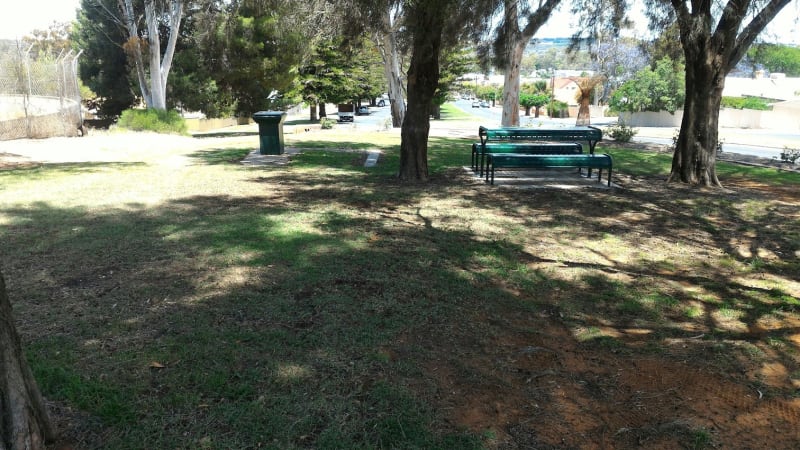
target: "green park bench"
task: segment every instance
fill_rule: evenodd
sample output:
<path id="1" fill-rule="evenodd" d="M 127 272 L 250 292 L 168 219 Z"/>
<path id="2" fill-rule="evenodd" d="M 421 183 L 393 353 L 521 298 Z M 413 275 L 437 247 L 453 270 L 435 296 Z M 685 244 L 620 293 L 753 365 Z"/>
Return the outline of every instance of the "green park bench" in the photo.
<path id="1" fill-rule="evenodd" d="M 575 143 L 534 143 L 494 142 L 488 142 L 484 144 L 476 143 L 472 145 L 472 170 L 478 173 L 482 177 L 485 164 L 485 155 L 491 153 L 507 153 L 530 154 L 583 154 L 583 148 L 581 144 Z"/>
<path id="2" fill-rule="evenodd" d="M 589 155 L 594 154 L 596 144 L 602 140 L 602 130 L 596 127 L 588 126 L 581 126 L 550 128 L 517 127 L 488 128 L 480 125 L 479 130 L 479 137 L 482 145 L 492 142 L 505 142 L 509 143 L 532 142 L 579 142 L 586 141 L 588 144 Z M 591 175 L 591 167 L 588 174 Z"/>
<path id="3" fill-rule="evenodd" d="M 610 155 L 604 154 L 595 155 L 589 154 L 554 155 L 541 155 L 506 153 L 487 153 L 486 158 L 486 181 L 493 185 L 496 170 L 501 169 L 534 168 L 551 168 L 574 167 L 580 168 L 585 167 L 589 169 L 598 168 L 598 182 L 601 181 L 603 169 L 608 169 L 608 186 L 611 186 L 612 166 L 612 159 Z"/>

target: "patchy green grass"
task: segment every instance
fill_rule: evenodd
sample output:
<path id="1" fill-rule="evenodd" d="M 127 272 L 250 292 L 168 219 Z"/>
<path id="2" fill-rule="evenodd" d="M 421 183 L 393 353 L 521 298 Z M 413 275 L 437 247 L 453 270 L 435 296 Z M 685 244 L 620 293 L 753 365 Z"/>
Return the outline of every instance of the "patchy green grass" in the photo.
<path id="1" fill-rule="evenodd" d="M 740 438 L 745 446 L 794 437 L 773 429 L 797 429 L 790 402 L 800 367 L 796 330 L 800 305 L 797 189 L 774 197 L 763 189 L 800 186 L 800 180 L 788 177 L 773 185 L 765 172 L 737 168 L 730 176 L 736 192 L 671 190 L 653 182 L 616 190 L 502 189 L 488 187 L 463 174 L 472 140 L 432 137 L 429 146 L 430 184 L 405 186 L 394 179 L 399 161 L 399 136 L 388 132 L 350 133 L 328 130 L 286 137 L 288 146 L 305 149 L 284 166 L 241 166 L 248 147 L 208 137 L 178 165 L 147 161 L 50 165 L 0 172 L 0 234 L 3 269 L 28 357 L 45 396 L 65 411 L 79 411 L 79 416 L 56 416 L 66 440 L 81 448 L 534 448 L 587 445 L 626 448 L 651 444 L 702 449 Z M 663 175 L 669 156 L 610 148 L 621 173 L 654 181 Z M 741 429 L 741 412 L 776 421 L 773 427 Z M 365 150 L 382 152 L 377 168 L 363 167 Z M 749 404 L 755 384 L 772 403 Z M 721 425 L 712 431 L 702 426 L 712 419 Z"/>

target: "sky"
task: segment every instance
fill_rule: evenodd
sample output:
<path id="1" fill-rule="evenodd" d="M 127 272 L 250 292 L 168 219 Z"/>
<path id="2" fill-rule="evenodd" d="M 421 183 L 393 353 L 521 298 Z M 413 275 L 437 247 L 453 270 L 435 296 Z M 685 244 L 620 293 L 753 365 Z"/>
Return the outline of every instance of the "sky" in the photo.
<path id="1" fill-rule="evenodd" d="M 3 13 L 0 17 L 0 39 L 15 39 L 25 35 L 36 29 L 46 29 L 54 21 L 62 22 L 75 20 L 75 10 L 80 6 L 80 0 L 0 0 L 0 4 L 4 5 Z M 800 15 L 800 0 L 796 0 L 787 5 L 773 22 L 764 37 L 765 41 L 800 45 L 800 23 L 798 19 Z M 568 5 L 563 5 L 560 9 L 537 34 L 536 37 L 569 37 L 572 27 Z M 635 32 L 642 38 L 647 25 L 642 15 L 635 15 L 639 31 Z"/>

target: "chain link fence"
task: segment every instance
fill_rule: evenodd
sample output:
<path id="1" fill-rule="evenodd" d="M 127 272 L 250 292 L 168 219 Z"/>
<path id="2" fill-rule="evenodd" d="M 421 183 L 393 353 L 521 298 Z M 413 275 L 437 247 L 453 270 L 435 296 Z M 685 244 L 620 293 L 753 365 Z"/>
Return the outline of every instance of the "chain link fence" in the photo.
<path id="1" fill-rule="evenodd" d="M 77 75 L 77 62 L 80 54 L 70 51 L 57 56 L 44 56 L 33 59 L 30 55 L 30 49 L 23 48 L 21 43 L 17 42 L 0 47 L 0 140 L 80 135 L 83 124 L 80 99 L 80 92 Z"/>

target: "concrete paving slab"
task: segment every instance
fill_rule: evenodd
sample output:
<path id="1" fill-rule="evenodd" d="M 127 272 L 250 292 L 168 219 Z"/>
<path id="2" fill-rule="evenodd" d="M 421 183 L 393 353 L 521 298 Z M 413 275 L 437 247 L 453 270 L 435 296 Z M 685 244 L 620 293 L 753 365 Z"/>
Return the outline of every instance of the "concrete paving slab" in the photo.
<path id="1" fill-rule="evenodd" d="M 555 168 L 543 170 L 499 170 L 495 172 L 494 187 L 508 187 L 529 189 L 546 188 L 571 189 L 588 188 L 604 190 L 608 190 L 621 187 L 613 182 L 608 186 L 606 173 L 604 173 L 602 179 L 598 181 L 596 169 L 591 177 L 587 177 L 585 170 L 582 175 L 572 168 L 560 169 Z M 463 167 L 469 174 L 485 183 L 485 175 L 479 178 L 470 167 Z"/>

